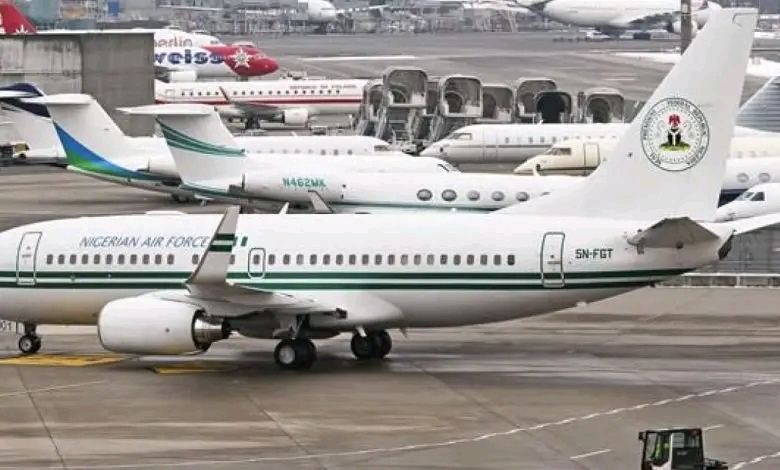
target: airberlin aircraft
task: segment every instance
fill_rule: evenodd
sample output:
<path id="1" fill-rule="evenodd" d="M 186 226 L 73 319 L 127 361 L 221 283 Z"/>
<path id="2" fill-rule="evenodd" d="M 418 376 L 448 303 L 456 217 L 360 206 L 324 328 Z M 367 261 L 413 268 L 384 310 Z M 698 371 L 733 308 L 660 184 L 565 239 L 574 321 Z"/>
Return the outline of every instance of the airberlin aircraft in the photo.
<path id="1" fill-rule="evenodd" d="M 274 59 L 267 56 L 259 49 L 251 46 L 214 45 L 195 47 L 156 47 L 154 53 L 155 66 L 162 69 L 168 76 L 168 81 L 177 82 L 188 82 L 203 78 L 248 77 L 261 76 L 275 72 L 278 68 L 278 64 Z"/>

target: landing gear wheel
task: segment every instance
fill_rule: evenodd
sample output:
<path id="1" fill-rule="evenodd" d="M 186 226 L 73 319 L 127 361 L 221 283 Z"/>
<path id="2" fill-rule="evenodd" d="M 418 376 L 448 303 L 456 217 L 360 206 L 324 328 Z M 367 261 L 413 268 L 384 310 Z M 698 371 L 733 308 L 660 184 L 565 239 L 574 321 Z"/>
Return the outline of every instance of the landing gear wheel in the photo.
<path id="1" fill-rule="evenodd" d="M 370 335 L 373 339 L 376 345 L 376 356 L 374 357 L 381 359 L 388 355 L 392 348 L 392 340 L 390 334 L 383 330 L 374 333 Z"/>
<path id="2" fill-rule="evenodd" d="M 20 351 L 24 354 L 33 354 L 37 353 L 40 349 L 42 344 L 41 338 L 35 335 L 30 335 L 26 334 L 21 337 L 18 342 L 18 346 Z"/>
<path id="3" fill-rule="evenodd" d="M 354 334 L 351 340 L 350 346 L 353 354 L 358 360 L 366 360 L 374 358 L 377 356 L 377 342 L 371 334 L 369 334 L 365 337 L 363 337 L 358 334 Z"/>
<path id="4" fill-rule="evenodd" d="M 287 339 L 280 342 L 275 349 L 274 354 L 274 358 L 279 367 L 286 370 L 294 370 L 307 369 L 312 366 L 316 359 L 316 347 L 311 340 L 304 338 L 293 339 Z"/>

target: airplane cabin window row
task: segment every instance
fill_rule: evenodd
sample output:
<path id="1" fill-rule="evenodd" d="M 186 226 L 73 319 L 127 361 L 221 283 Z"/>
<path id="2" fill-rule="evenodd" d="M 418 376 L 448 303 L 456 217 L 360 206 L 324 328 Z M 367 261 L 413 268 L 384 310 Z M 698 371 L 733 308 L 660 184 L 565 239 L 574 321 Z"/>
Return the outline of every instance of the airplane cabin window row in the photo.
<path id="1" fill-rule="evenodd" d="M 297 265 L 315 266 L 319 265 L 328 266 L 333 265 L 340 266 L 344 265 L 379 266 L 386 265 L 391 266 L 398 265 L 405 266 L 409 265 L 446 266 L 451 265 L 455 266 L 466 265 L 470 266 L 477 265 L 485 266 L 490 265 L 499 266 L 503 265 L 514 266 L 516 261 L 515 255 L 511 254 L 506 255 L 496 254 L 491 255 L 485 254 L 450 255 L 446 254 L 412 254 L 390 254 L 386 255 L 380 254 L 350 254 L 346 255 L 342 254 L 311 254 L 307 255 L 301 254 L 288 254 L 278 255 L 269 253 L 265 261 L 266 266 L 280 265 L 284 266 Z M 255 266 L 263 265 L 263 255 L 255 253 L 251 258 L 251 264 Z"/>
<path id="2" fill-rule="evenodd" d="M 313 95 L 317 94 L 321 95 L 328 94 L 340 94 L 340 89 L 332 90 L 331 89 L 325 90 L 321 89 L 319 90 L 299 90 L 293 90 L 293 95 Z M 234 96 L 270 96 L 274 95 L 274 91 L 269 91 L 265 93 L 261 90 L 251 90 L 247 91 L 245 90 L 240 92 L 236 91 L 232 91 L 231 95 Z M 218 91 L 195 92 L 191 90 L 182 90 L 179 96 L 216 96 L 223 97 L 222 92 Z M 275 90 L 276 95 L 283 95 L 282 90 Z M 291 95 L 291 90 L 285 90 L 284 95 Z"/>
<path id="3" fill-rule="evenodd" d="M 441 192 L 441 199 L 447 202 L 455 201 L 458 197 L 458 193 L 452 189 L 446 189 Z M 417 192 L 417 198 L 421 201 L 427 202 L 432 200 L 434 196 L 433 192 L 428 189 L 422 189 Z M 474 202 L 481 200 L 481 192 L 474 190 L 470 190 L 465 195 L 468 200 Z M 501 191 L 493 191 L 490 195 L 491 199 L 496 202 L 501 202 L 506 198 L 505 193 Z M 521 191 L 515 194 L 515 197 L 518 202 L 526 202 L 530 197 L 528 193 Z"/>
<path id="4" fill-rule="evenodd" d="M 133 254 L 128 255 L 124 254 L 107 254 L 103 255 L 99 254 L 80 254 L 71 254 L 67 255 L 63 254 L 56 255 L 56 262 L 55 255 L 49 253 L 46 257 L 46 264 L 51 265 L 55 264 L 60 265 L 75 265 L 79 264 L 84 265 L 126 265 L 124 264 L 135 265 L 139 264 L 148 265 L 173 265 L 176 257 L 172 254 L 161 254 L 144 254 L 143 255 Z"/>

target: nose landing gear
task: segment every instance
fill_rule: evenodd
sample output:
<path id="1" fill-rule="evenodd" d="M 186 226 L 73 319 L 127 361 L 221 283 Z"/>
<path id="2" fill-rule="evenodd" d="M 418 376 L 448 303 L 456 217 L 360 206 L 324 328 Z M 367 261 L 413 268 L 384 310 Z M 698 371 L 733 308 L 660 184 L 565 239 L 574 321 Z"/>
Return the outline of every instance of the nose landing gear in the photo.
<path id="1" fill-rule="evenodd" d="M 34 354 L 38 352 L 42 345 L 42 340 L 36 333 L 36 325 L 30 324 L 24 324 L 24 335 L 19 338 L 18 345 L 19 350 L 24 354 Z"/>

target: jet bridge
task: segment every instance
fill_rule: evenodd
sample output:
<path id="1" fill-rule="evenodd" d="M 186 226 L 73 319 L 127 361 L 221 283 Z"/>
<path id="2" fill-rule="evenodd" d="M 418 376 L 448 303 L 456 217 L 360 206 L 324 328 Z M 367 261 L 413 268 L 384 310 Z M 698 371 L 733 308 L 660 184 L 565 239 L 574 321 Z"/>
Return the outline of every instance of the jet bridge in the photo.
<path id="1" fill-rule="evenodd" d="M 516 91 L 515 94 L 516 106 L 519 122 L 534 123 L 537 117 L 537 103 L 534 101 L 539 93 L 545 91 L 557 91 L 557 84 L 554 80 L 543 77 L 522 77 L 515 81 L 514 87 Z"/>
<path id="2" fill-rule="evenodd" d="M 555 90 L 556 91 L 542 91 L 537 94 L 534 101 L 537 119 L 536 117 L 537 122 L 552 124 L 563 123 L 571 121 L 574 109 L 572 96 L 567 92 Z"/>
<path id="3" fill-rule="evenodd" d="M 357 135 L 369 136 L 373 136 L 375 127 L 377 123 L 382 103 L 383 93 L 383 83 L 381 79 L 370 80 L 365 86 L 364 84 L 362 99 L 358 114 L 356 121 L 355 130 Z"/>
<path id="4" fill-rule="evenodd" d="M 596 87 L 580 92 L 577 97 L 578 119 L 581 122 L 596 123 L 602 123 L 625 122 L 625 98 L 617 89 L 605 87 Z"/>
<path id="5" fill-rule="evenodd" d="M 418 116 L 423 113 L 426 107 L 428 75 L 425 71 L 416 67 L 389 67 L 383 74 L 382 101 L 374 136 L 389 142 L 410 142 L 415 134 L 415 126 L 418 120 Z"/>
<path id="6" fill-rule="evenodd" d="M 437 141 L 456 129 L 473 123 L 482 116 L 483 106 L 482 85 L 478 77 L 459 75 L 448 75 L 439 79 L 438 86 L 438 104 L 435 113 L 430 122 L 428 137 L 433 141 Z"/>
<path id="7" fill-rule="evenodd" d="M 510 123 L 514 121 L 515 97 L 515 91 L 514 87 L 504 84 L 482 84 L 483 105 L 481 118 L 478 119 L 478 123 Z"/>

